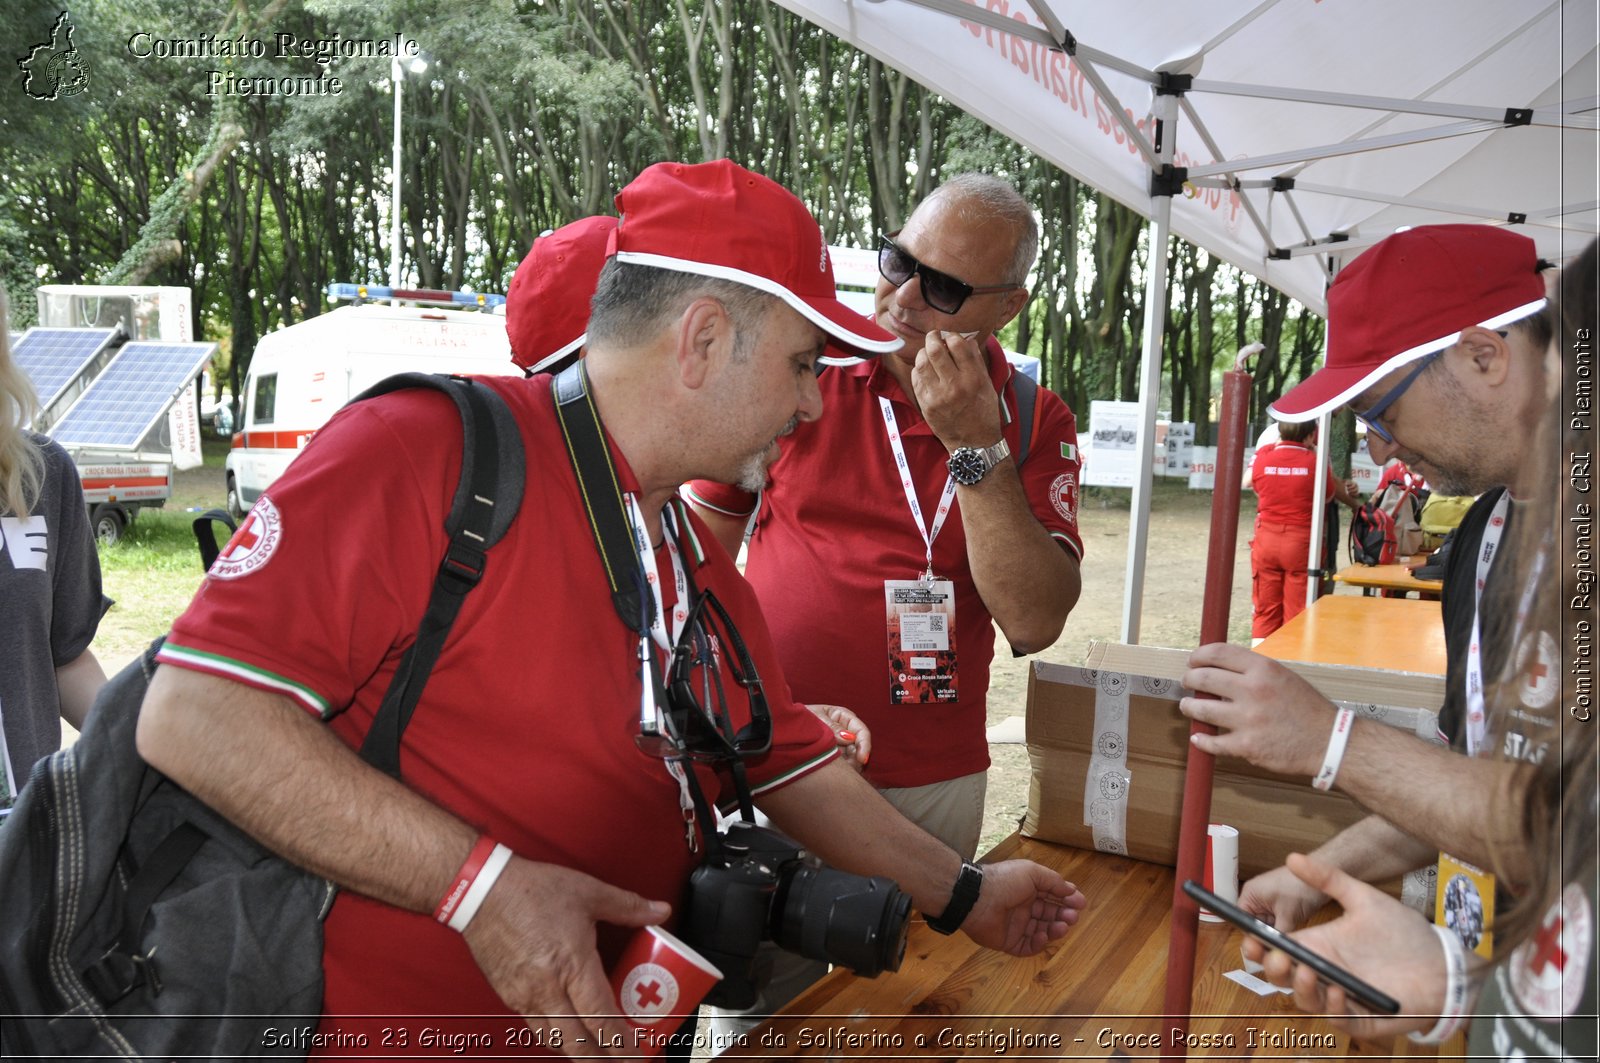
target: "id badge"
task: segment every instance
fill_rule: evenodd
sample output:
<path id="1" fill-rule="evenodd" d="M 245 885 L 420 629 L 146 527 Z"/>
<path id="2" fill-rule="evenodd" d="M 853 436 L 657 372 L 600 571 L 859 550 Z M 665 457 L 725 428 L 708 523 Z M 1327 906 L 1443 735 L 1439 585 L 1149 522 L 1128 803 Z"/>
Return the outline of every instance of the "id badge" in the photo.
<path id="1" fill-rule="evenodd" d="M 1492 959 L 1492 935 L 1495 901 L 1495 880 L 1493 874 L 1441 852 L 1436 886 L 1435 923 L 1454 932 L 1468 951 L 1475 952 L 1486 960 Z"/>
<path id="2" fill-rule="evenodd" d="M 891 703 L 955 703 L 959 700 L 956 658 L 954 586 L 951 580 L 885 580 L 886 613 Z"/>

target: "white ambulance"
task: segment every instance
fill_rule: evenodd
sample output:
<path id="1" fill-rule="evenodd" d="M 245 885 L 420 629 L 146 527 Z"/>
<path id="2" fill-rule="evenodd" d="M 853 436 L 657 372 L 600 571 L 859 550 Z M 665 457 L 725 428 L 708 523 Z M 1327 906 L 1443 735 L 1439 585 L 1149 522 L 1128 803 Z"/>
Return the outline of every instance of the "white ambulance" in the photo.
<path id="1" fill-rule="evenodd" d="M 357 301 L 261 337 L 252 359 L 242 395 L 241 417 L 225 466 L 228 510 L 237 520 L 287 467 L 309 439 L 347 400 L 383 378 L 402 372 L 520 375 L 522 371 L 512 362 L 503 313 L 504 296 L 330 284 L 329 299 Z"/>

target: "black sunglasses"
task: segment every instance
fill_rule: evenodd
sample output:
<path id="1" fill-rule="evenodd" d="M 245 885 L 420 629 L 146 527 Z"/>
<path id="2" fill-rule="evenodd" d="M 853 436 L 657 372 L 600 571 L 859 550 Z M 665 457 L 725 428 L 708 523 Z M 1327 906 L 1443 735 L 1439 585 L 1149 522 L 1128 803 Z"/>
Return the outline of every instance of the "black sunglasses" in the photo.
<path id="1" fill-rule="evenodd" d="M 893 238 L 899 234 L 898 230 L 893 233 L 880 235 L 880 245 L 878 263 L 881 275 L 897 288 L 908 282 L 914 275 L 920 277 L 923 298 L 933 310 L 948 314 L 956 314 L 971 295 L 992 293 L 1020 289 L 1024 285 L 1014 284 L 974 286 L 924 264 L 895 243 Z"/>
<path id="2" fill-rule="evenodd" d="M 636 740 L 639 748 L 652 755 L 667 758 L 687 756 L 697 759 L 728 760 L 768 752 L 772 739 L 772 721 L 763 686 L 744 641 L 723 606 L 710 590 L 700 592 L 690 611 L 668 667 L 664 691 L 665 703 L 661 718 L 666 734 L 640 734 Z M 734 658 L 727 663 L 733 680 L 745 691 L 749 706 L 749 724 L 734 732 L 719 664 L 723 645 L 731 647 Z"/>

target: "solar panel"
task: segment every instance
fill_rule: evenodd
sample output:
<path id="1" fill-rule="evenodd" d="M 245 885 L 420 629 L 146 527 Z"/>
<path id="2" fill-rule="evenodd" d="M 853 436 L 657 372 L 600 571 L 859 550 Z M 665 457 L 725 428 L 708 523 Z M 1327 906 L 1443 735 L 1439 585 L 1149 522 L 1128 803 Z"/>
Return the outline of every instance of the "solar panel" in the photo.
<path id="1" fill-rule="evenodd" d="M 33 384 L 43 409 L 47 411 L 79 375 L 120 333 L 117 328 L 91 329 L 34 327 L 12 338 L 14 358 Z"/>
<path id="2" fill-rule="evenodd" d="M 218 347 L 213 343 L 128 342 L 53 428 L 50 434 L 63 446 L 135 449 L 166 411 L 170 403 L 195 376 Z"/>

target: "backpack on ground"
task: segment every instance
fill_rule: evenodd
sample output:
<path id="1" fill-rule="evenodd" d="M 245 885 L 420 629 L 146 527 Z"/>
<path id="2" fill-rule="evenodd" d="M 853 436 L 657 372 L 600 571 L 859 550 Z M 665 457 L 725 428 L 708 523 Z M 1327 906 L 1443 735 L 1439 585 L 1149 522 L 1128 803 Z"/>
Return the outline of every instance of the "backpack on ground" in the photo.
<path id="1" fill-rule="evenodd" d="M 5 1052 L 14 1057 L 152 1059 L 305 1055 L 311 1040 L 288 1035 L 316 1028 L 322 1005 L 322 923 L 336 895 L 334 885 L 278 858 L 140 759 L 135 744 L 137 721 L 161 639 L 101 690 L 78 742 L 38 763 L 0 833 L 0 1004 Z M 403 374 L 380 383 L 352 402 L 408 387 L 428 387 L 450 394 L 462 416 L 465 435 L 462 470 L 446 525 L 451 540 L 414 642 L 403 659 L 360 752 L 365 760 L 398 777 L 399 740 L 466 593 L 482 578 L 488 549 L 503 535 L 521 502 L 526 471 L 520 433 L 504 400 L 485 384 L 441 376 Z"/>
<path id="2" fill-rule="evenodd" d="M 1383 490 L 1357 509 L 1352 518 L 1349 544 L 1351 558 L 1354 563 L 1366 565 L 1383 565 L 1395 563 L 1398 557 L 1414 555 L 1423 550 L 1423 535 L 1419 521 L 1426 489 L 1396 480 L 1386 485 Z"/>

